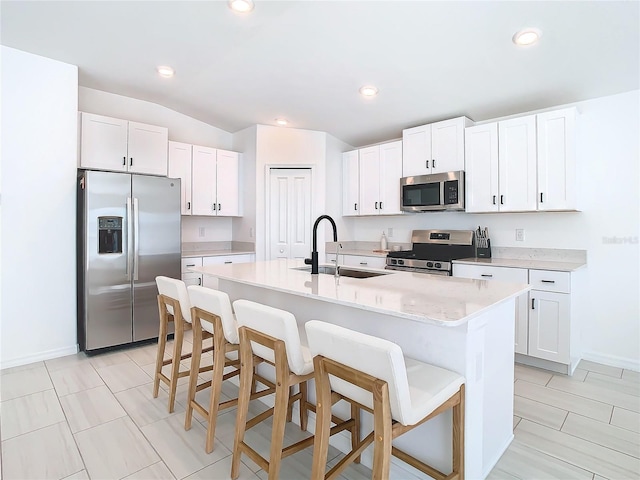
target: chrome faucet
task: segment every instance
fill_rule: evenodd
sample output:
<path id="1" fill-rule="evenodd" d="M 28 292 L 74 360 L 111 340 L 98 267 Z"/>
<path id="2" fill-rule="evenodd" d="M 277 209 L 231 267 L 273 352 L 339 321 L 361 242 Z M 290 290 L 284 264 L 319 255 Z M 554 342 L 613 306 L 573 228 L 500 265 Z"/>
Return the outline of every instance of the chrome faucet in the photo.
<path id="1" fill-rule="evenodd" d="M 326 219 L 331 223 L 333 230 L 333 241 L 337 243 L 337 228 L 334 220 L 330 216 L 326 215 L 322 215 L 316 219 L 313 228 L 313 249 L 311 253 L 311 258 L 307 258 L 304 260 L 305 264 L 311 265 L 311 274 L 318 274 L 318 262 L 317 239 L 317 227 L 321 220 Z"/>

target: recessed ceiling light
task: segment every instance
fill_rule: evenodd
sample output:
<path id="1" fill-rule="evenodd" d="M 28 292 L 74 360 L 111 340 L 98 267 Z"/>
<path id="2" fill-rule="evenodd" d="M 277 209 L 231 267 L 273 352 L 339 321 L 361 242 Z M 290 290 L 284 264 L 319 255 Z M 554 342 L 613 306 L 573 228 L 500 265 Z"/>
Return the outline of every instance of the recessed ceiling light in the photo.
<path id="1" fill-rule="evenodd" d="M 286 119 L 282 118 L 276 118 L 275 121 L 278 125 L 283 126 L 284 126 L 288 125 L 288 121 Z"/>
<path id="2" fill-rule="evenodd" d="M 374 96 L 378 94 L 378 90 L 376 87 L 372 86 L 362 86 L 359 90 L 360 94 L 364 96 L 370 97 Z"/>
<path id="3" fill-rule="evenodd" d="M 158 74 L 163 77 L 168 78 L 174 76 L 175 72 L 173 68 L 169 66 L 158 66 L 157 69 Z"/>
<path id="4" fill-rule="evenodd" d="M 513 36 L 512 40 L 516 45 L 521 46 L 529 46 L 535 44 L 540 38 L 542 34 L 540 30 L 533 28 L 527 28 L 518 32 Z"/>
<path id="5" fill-rule="evenodd" d="M 229 0 L 228 4 L 230 9 L 236 12 L 241 13 L 247 13 L 253 10 L 254 4 L 252 0 Z"/>

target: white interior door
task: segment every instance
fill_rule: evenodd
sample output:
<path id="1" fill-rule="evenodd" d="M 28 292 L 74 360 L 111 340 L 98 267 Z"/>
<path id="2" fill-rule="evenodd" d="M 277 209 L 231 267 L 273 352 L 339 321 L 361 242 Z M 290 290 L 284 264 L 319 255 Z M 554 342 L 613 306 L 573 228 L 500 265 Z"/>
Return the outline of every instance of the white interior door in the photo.
<path id="1" fill-rule="evenodd" d="M 309 256 L 312 248 L 311 241 L 311 169 L 292 169 L 270 168 L 269 211 L 269 259 L 281 259 L 305 258 Z"/>

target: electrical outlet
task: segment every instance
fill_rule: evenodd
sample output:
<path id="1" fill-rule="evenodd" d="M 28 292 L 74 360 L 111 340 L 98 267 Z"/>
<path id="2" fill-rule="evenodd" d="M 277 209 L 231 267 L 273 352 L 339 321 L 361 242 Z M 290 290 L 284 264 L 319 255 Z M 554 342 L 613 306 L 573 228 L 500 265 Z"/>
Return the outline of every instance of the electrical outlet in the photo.
<path id="1" fill-rule="evenodd" d="M 199 237 L 205 237 L 205 227 L 199 227 Z"/>
<path id="2" fill-rule="evenodd" d="M 525 237 L 525 233 L 524 229 L 516 229 L 516 241 L 524 241 Z"/>
<path id="3" fill-rule="evenodd" d="M 393 237 L 393 228 L 388 228 L 387 231 L 387 235 L 389 238 Z"/>

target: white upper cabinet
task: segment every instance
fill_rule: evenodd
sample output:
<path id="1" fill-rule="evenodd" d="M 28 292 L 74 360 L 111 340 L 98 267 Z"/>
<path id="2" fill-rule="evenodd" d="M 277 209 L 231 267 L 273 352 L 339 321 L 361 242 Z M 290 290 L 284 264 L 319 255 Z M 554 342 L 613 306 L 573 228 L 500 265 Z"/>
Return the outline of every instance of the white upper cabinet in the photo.
<path id="1" fill-rule="evenodd" d="M 173 178 L 180 178 L 181 182 L 181 215 L 192 215 L 192 210 L 191 206 L 192 200 L 192 145 L 183 143 L 170 141 L 168 155 L 168 177 Z"/>
<path id="2" fill-rule="evenodd" d="M 388 215 L 402 214 L 400 198 L 401 193 L 400 186 L 400 179 L 402 176 L 402 141 L 397 141 L 379 145 L 379 166 L 380 196 L 379 214 Z"/>
<path id="3" fill-rule="evenodd" d="M 235 152 L 217 149 L 217 183 L 216 187 L 217 207 L 217 216 L 240 216 L 240 199 L 239 190 L 240 174 L 239 154 Z"/>
<path id="4" fill-rule="evenodd" d="M 537 184 L 538 188 L 537 203 L 538 210 L 577 210 L 576 191 L 576 164 L 575 141 L 575 126 L 576 112 L 575 108 L 570 108 L 544 113 L 537 115 L 537 153 L 538 157 L 537 172 Z"/>
<path id="5" fill-rule="evenodd" d="M 465 127 L 470 126 L 474 123 L 465 116 L 403 130 L 403 162 L 402 176 L 412 176 L 461 170 L 465 170 L 465 160 L 464 137 Z"/>
<path id="6" fill-rule="evenodd" d="M 140 173 L 167 176 L 167 158 L 168 132 L 167 128 L 127 121 L 83 112 L 81 118 L 80 167 L 121 172 Z"/>
<path id="7" fill-rule="evenodd" d="M 215 216 L 240 216 L 239 187 L 239 153 L 194 145 L 192 153 L 192 215 Z"/>
<path id="8" fill-rule="evenodd" d="M 344 216 L 351 216 L 359 214 L 359 205 L 360 201 L 359 194 L 359 151 L 355 150 L 343 153 L 342 165 L 343 183 L 342 188 L 343 196 L 342 203 Z"/>
<path id="9" fill-rule="evenodd" d="M 470 127 L 465 130 L 465 160 L 466 164 L 465 177 L 466 190 L 465 207 L 466 212 L 497 212 L 499 208 L 498 198 L 499 194 L 498 175 L 498 126 L 496 122 L 487 124 Z"/>
<path id="10" fill-rule="evenodd" d="M 359 154 L 360 179 L 359 185 L 361 205 L 359 215 L 394 215 L 401 214 L 400 205 L 400 178 L 402 174 L 402 141 L 398 141 L 360 149 Z"/>
<path id="11" fill-rule="evenodd" d="M 499 156 L 499 210 L 516 212 L 536 210 L 536 126 L 535 115 L 498 122 Z"/>
<path id="12" fill-rule="evenodd" d="M 576 210 L 576 175 L 575 132 L 576 110 L 572 108 L 469 127 L 465 130 L 466 185 L 466 212 L 506 212 L 568 210 Z"/>

